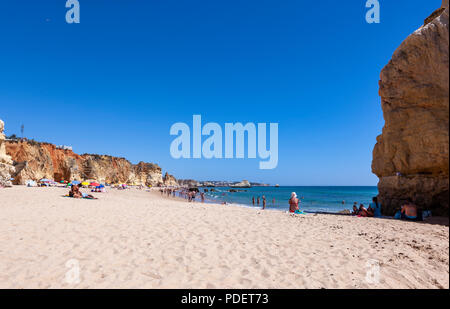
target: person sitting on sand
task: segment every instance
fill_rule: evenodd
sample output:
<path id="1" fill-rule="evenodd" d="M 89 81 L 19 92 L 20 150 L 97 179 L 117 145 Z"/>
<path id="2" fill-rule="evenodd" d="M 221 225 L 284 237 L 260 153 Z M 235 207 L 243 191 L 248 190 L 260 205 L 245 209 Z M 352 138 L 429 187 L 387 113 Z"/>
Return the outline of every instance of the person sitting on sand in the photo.
<path id="1" fill-rule="evenodd" d="M 356 216 L 357 214 L 358 216 L 359 211 L 357 205 L 354 204 L 353 206 L 353 210 L 352 215 Z"/>
<path id="2" fill-rule="evenodd" d="M 289 201 L 289 206 L 290 204 L 289 211 L 291 213 L 295 213 L 300 211 L 299 208 L 299 200 L 295 192 L 292 192 L 291 195 L 291 197 Z"/>
<path id="3" fill-rule="evenodd" d="M 372 202 L 369 206 L 369 209 L 374 213 L 374 217 L 381 217 L 381 206 L 378 202 L 377 196 L 372 198 Z"/>
<path id="4" fill-rule="evenodd" d="M 412 201 L 410 198 L 408 198 L 406 203 L 402 206 L 401 211 L 401 218 L 407 220 L 416 220 L 417 218 L 417 207 Z"/>
<path id="5" fill-rule="evenodd" d="M 372 210 L 370 209 L 366 209 L 363 204 L 360 204 L 358 215 L 362 217 L 373 217 L 374 215 Z"/>
<path id="6" fill-rule="evenodd" d="M 80 189 L 82 186 L 81 184 L 77 185 L 73 185 L 70 191 L 69 192 L 69 196 L 75 198 L 83 198 L 90 199 L 94 199 L 96 198 L 92 195 L 84 193 L 81 192 Z"/>
<path id="7" fill-rule="evenodd" d="M 77 185 L 72 185 L 70 190 L 69 193 L 69 197 L 78 198 L 82 197 L 82 195 L 79 189 L 79 186 Z"/>

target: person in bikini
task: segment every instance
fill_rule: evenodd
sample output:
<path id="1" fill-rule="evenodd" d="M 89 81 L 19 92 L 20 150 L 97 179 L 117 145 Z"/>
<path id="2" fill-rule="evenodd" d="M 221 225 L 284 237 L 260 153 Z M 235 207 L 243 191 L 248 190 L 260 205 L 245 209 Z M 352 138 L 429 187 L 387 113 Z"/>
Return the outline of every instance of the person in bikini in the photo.
<path id="1" fill-rule="evenodd" d="M 374 217 L 374 214 L 372 210 L 370 209 L 372 208 L 366 209 L 363 204 L 360 204 L 358 215 L 362 217 Z"/>
<path id="2" fill-rule="evenodd" d="M 296 213 L 300 212 L 299 207 L 299 200 L 295 192 L 292 192 L 291 195 L 291 197 L 289 201 L 289 206 L 290 204 L 289 211 L 291 213 Z"/>
<path id="3" fill-rule="evenodd" d="M 81 191 L 80 193 L 79 186 L 77 185 L 72 185 L 70 190 L 69 193 L 69 197 L 77 198 L 81 198 L 82 196 Z"/>
<path id="4" fill-rule="evenodd" d="M 69 196 L 75 198 L 83 198 L 90 199 L 94 199 L 96 198 L 92 195 L 84 193 L 81 192 L 80 189 L 82 186 L 81 184 L 77 185 L 74 185 L 72 186 L 70 191 L 69 192 Z"/>

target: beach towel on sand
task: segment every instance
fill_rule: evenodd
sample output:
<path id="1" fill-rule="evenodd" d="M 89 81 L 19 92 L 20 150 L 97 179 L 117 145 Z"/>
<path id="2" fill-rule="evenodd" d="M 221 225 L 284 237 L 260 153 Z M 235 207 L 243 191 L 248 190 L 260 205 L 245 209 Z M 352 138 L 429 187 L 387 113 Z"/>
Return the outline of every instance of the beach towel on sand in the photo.
<path id="1" fill-rule="evenodd" d="M 82 199 L 94 200 L 95 199 L 95 200 L 99 198 L 95 198 L 82 197 Z M 63 197 L 74 198 L 68 195 L 64 195 Z"/>

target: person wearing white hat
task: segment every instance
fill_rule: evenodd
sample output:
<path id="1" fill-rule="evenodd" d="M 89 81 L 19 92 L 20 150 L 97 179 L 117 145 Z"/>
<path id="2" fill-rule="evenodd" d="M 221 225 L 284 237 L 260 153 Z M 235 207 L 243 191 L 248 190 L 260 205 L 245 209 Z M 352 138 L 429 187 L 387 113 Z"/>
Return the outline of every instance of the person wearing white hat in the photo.
<path id="1" fill-rule="evenodd" d="M 299 212 L 299 206 L 298 208 L 299 200 L 297 197 L 297 194 L 294 192 L 292 192 L 291 195 L 291 197 L 289 201 L 289 206 L 290 204 L 289 211 L 290 213 L 294 213 Z"/>

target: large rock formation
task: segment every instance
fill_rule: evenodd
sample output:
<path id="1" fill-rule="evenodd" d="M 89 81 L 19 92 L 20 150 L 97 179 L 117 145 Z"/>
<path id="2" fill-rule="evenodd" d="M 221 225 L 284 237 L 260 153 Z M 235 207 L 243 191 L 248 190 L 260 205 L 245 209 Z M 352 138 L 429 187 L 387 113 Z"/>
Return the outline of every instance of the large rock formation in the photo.
<path id="1" fill-rule="evenodd" d="M 425 20 L 425 24 L 406 39 L 394 53 L 391 60 L 381 72 L 380 85 L 380 93 L 385 123 L 382 134 L 378 138 L 373 153 L 372 171 L 380 178 L 378 186 L 380 202 L 384 205 L 385 214 L 392 214 L 408 198 L 412 198 L 415 203 L 425 209 L 432 209 L 434 214 L 448 215 L 449 167 L 449 20 L 448 0 L 444 0 L 442 7 Z"/>
<path id="2" fill-rule="evenodd" d="M 6 152 L 13 158 L 15 167 L 14 184 L 23 184 L 28 180 L 38 180 L 43 178 L 59 180 L 67 180 L 80 179 L 82 171 L 80 168 L 82 162 L 81 157 L 69 150 L 57 149 L 53 144 L 39 143 L 41 144 L 18 141 L 8 141 L 6 144 Z"/>
<path id="3" fill-rule="evenodd" d="M 40 143 L 25 141 L 6 141 L 6 152 L 12 157 L 15 167 L 14 184 L 25 184 L 27 180 L 32 180 L 36 181 L 45 178 L 57 181 L 65 180 L 69 181 L 74 180 L 92 180 L 114 184 L 121 183 L 152 186 L 158 186 L 164 183 L 161 169 L 157 164 L 141 162 L 135 165 L 123 158 L 114 157 L 105 155 L 87 154 L 80 155 L 76 154 L 71 150 L 58 148 L 54 145 L 46 143 Z M 168 183 L 176 182 L 175 178 L 169 175 L 167 178 Z"/>
<path id="4" fill-rule="evenodd" d="M 163 182 L 164 186 L 178 187 L 178 183 L 174 176 L 171 175 L 166 172 L 164 177 L 163 178 Z"/>
<path id="5" fill-rule="evenodd" d="M 163 185 L 162 171 L 160 167 L 158 165 L 151 163 L 139 162 L 135 167 L 135 175 L 134 177 L 136 182 L 148 185 L 155 186 L 159 186 Z"/>
<path id="6" fill-rule="evenodd" d="M 14 171 L 11 158 L 6 154 L 5 141 L 5 135 L 3 134 L 4 128 L 4 124 L 2 120 L 0 120 L 0 186 L 10 186 L 11 184 L 10 180 L 11 176 L 11 175 Z"/>
<path id="7" fill-rule="evenodd" d="M 189 179 L 179 179 L 178 181 L 178 185 L 182 187 L 190 188 L 199 187 L 200 185 L 200 183 L 195 180 Z"/>

